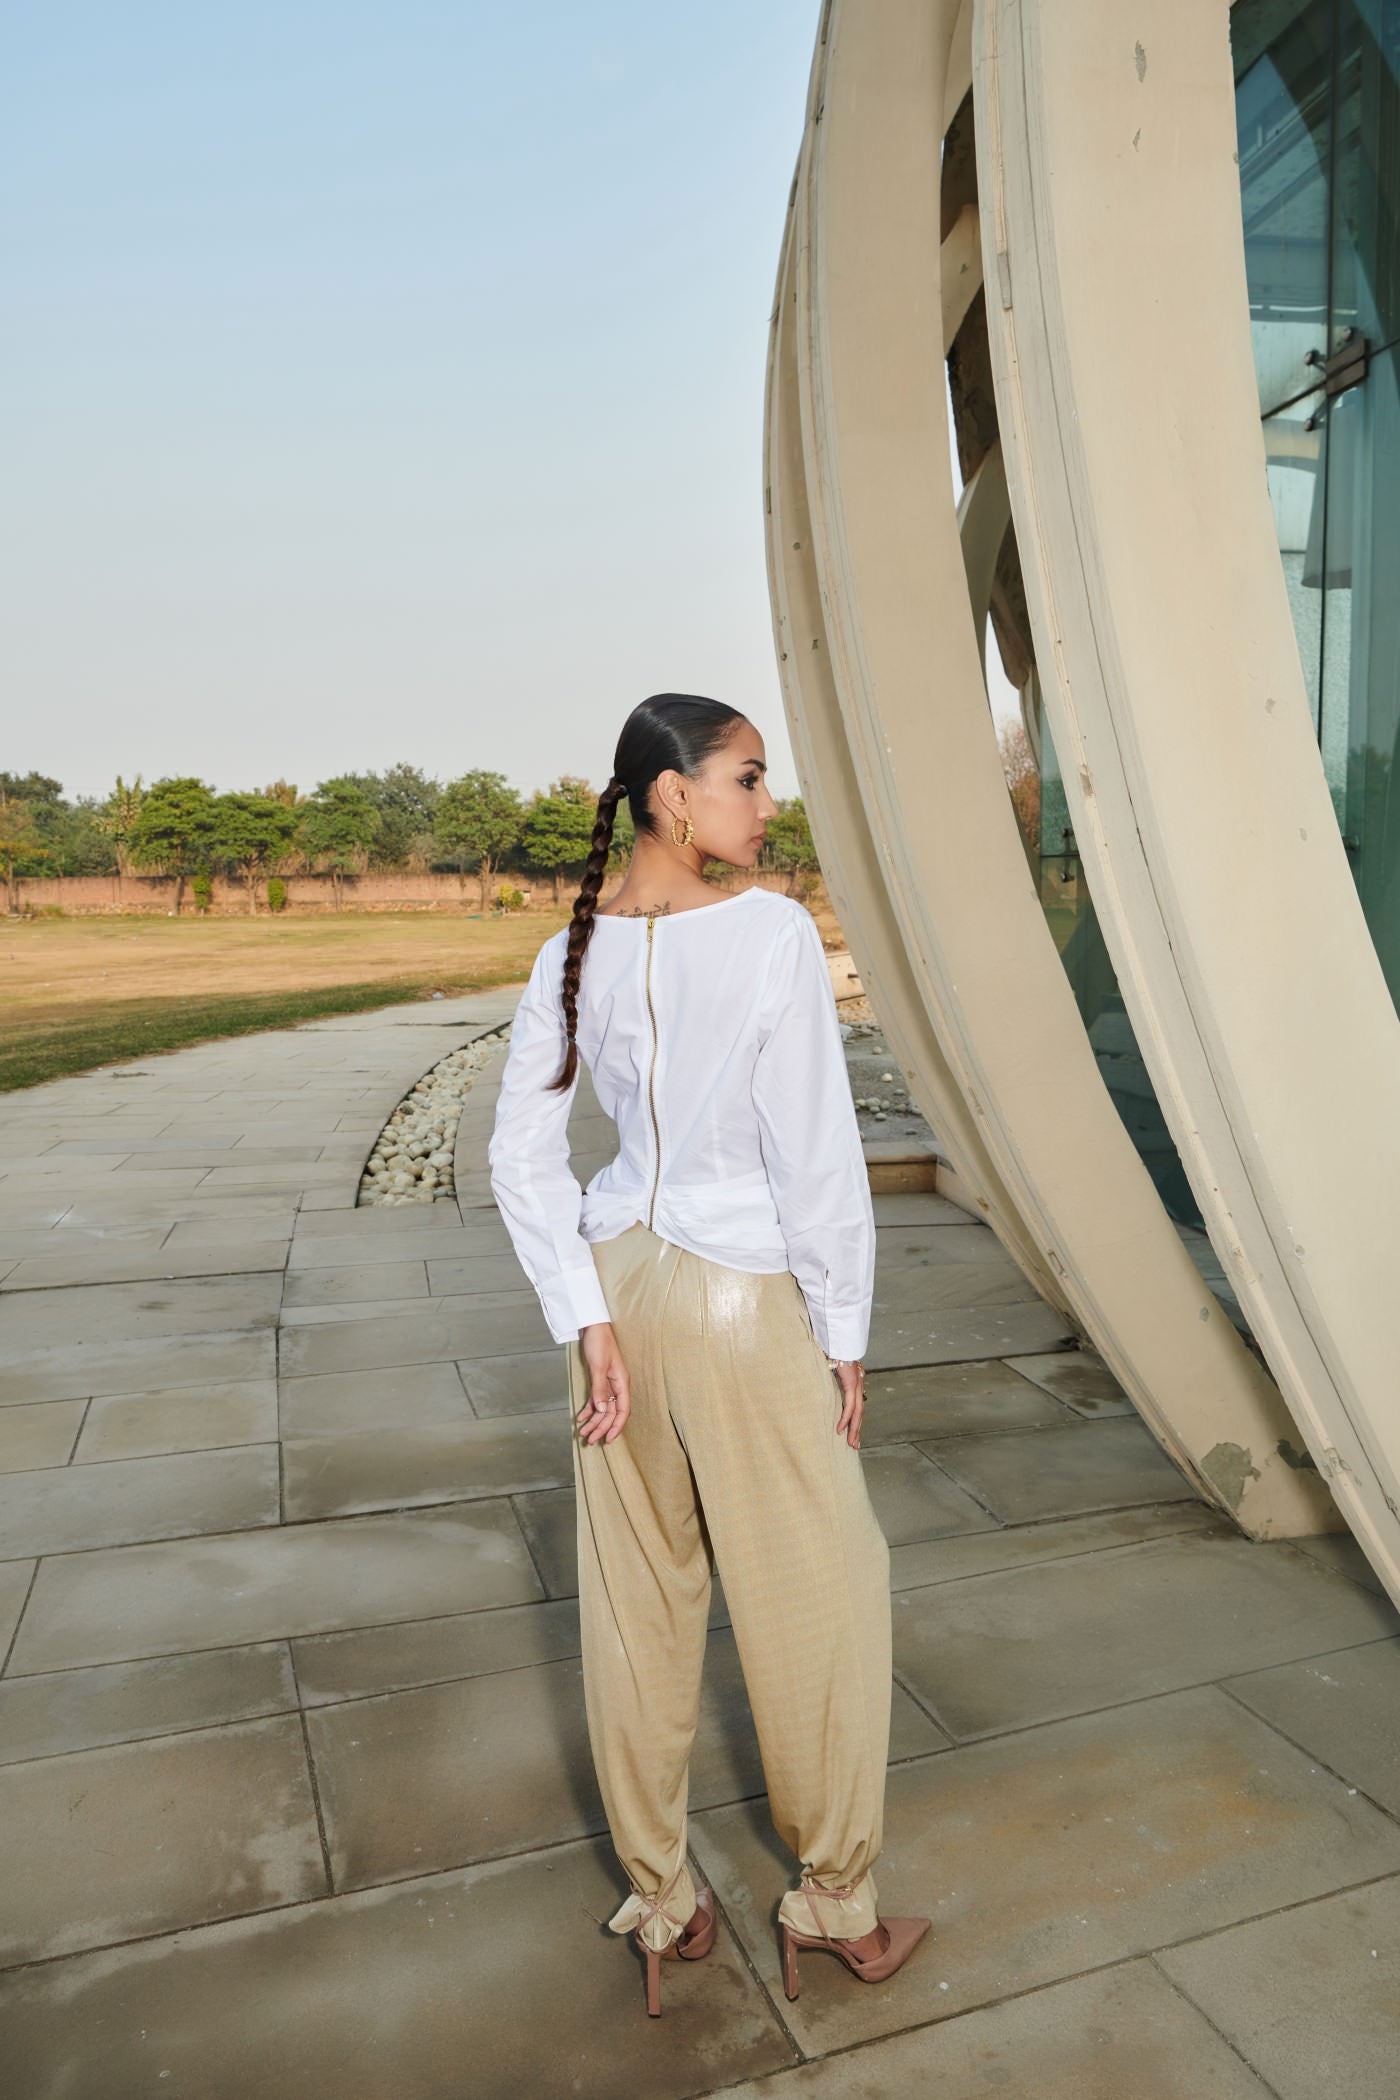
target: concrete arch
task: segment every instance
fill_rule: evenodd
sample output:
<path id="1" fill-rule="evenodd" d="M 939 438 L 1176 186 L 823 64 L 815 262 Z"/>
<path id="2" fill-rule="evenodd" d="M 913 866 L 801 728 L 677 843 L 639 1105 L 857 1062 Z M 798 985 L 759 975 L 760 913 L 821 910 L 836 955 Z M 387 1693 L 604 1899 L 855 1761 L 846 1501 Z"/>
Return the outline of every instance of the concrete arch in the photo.
<path id="1" fill-rule="evenodd" d="M 1216 0 L 1144 0 L 1127 21 L 1111 0 L 979 0 L 974 27 L 974 103 L 984 181 L 983 264 L 998 293 L 989 313 L 1004 452 L 1047 708 L 1082 860 L 1133 1028 L 1215 1248 L 1319 1468 L 1390 1594 L 1400 1602 L 1400 1446 L 1391 1297 L 1400 1226 L 1400 1029 L 1341 844 L 1310 716 L 1268 501 L 1248 319 L 1228 15 Z M 1174 325 L 1179 314 L 1211 317 L 1211 380 L 1204 389 Z"/>
<path id="2" fill-rule="evenodd" d="M 785 348 L 788 303 L 780 296 L 769 390 L 770 565 L 787 704 L 815 828 L 861 970 L 880 1005 L 921 1003 L 894 1047 L 901 1060 L 931 1034 L 943 1068 L 936 1091 L 956 1097 L 939 1130 L 960 1173 L 989 1194 L 989 1213 L 1013 1253 L 1028 1241 L 1039 1268 L 1054 1275 L 1053 1302 L 1068 1303 L 1183 1470 L 1257 1536 L 1327 1529 L 1339 1519 L 1318 1473 L 1288 1462 L 1293 1428 L 1277 1391 L 1203 1287 L 1106 1093 L 1026 869 L 988 710 L 953 500 L 942 373 L 944 342 L 938 129 L 928 116 L 953 100 L 947 63 L 960 9 L 952 0 L 884 0 L 878 9 L 836 0 L 819 40 L 790 241 L 792 352 Z M 870 838 L 853 842 L 841 806 L 859 804 Z M 931 1098 L 927 1067 L 905 1064 L 916 1098 Z M 822 648 L 803 646 L 816 590 Z M 811 560 L 793 568 L 789 541 L 811 538 Z M 810 505 L 810 536 L 796 529 L 794 504 Z M 975 1132 L 979 1158 L 959 1152 Z"/>

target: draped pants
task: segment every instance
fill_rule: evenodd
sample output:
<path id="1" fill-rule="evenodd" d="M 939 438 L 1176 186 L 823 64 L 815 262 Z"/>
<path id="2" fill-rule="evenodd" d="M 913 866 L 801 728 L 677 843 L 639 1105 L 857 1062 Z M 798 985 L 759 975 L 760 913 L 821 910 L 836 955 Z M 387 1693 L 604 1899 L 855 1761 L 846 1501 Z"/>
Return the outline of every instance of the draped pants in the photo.
<path id="1" fill-rule="evenodd" d="M 841 1390 L 816 1339 L 805 1300 L 792 1272 L 755 1274 L 720 1265 L 664 1240 L 640 1222 L 592 1249 L 631 1387 L 631 1418 L 611 1444 L 573 1439 L 584 1696 L 590 1744 L 612 1840 L 633 1891 L 609 1923 L 660 1948 L 676 1937 L 695 1909 L 696 1891 L 687 1863 L 688 1768 L 697 1721 L 713 1570 L 721 1579 L 757 1733 L 773 1825 L 800 1865 L 800 1881 L 783 1896 L 778 1915 L 798 1929 L 856 1938 L 877 1923 L 873 1864 L 881 1848 L 891 1704 L 889 1549 L 871 1503 L 859 1453 L 836 1430 Z M 575 1418 L 591 1387 L 580 1338 L 565 1344 Z"/>

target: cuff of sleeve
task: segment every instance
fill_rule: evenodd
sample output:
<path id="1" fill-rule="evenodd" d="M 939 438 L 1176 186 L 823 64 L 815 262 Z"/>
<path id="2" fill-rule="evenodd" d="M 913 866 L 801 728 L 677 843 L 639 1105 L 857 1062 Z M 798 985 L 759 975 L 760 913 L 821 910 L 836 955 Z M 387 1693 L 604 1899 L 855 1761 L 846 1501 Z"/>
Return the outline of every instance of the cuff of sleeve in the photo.
<path id="1" fill-rule="evenodd" d="M 575 1340 L 584 1326 L 610 1321 L 611 1315 L 596 1270 L 590 1259 L 589 1267 L 565 1272 L 558 1287 L 542 1305 L 554 1341 L 563 1342 Z"/>
<path id="2" fill-rule="evenodd" d="M 828 1356 L 857 1362 L 863 1359 L 868 1341 L 868 1319 L 856 1314 L 838 1313 L 828 1317 L 813 1317 L 813 1330 L 819 1344 Z"/>

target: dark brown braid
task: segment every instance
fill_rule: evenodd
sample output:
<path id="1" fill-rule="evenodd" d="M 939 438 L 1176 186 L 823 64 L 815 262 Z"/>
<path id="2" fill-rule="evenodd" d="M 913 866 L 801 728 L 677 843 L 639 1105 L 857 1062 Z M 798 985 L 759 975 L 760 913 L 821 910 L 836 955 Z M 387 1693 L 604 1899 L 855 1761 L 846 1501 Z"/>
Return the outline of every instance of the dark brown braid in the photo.
<path id="1" fill-rule="evenodd" d="M 660 835 L 649 793 L 658 775 L 668 768 L 693 776 L 729 738 L 743 717 L 740 710 L 709 698 L 680 694 L 657 694 L 638 704 L 627 718 L 617 744 L 612 775 L 601 795 L 582 885 L 576 897 L 567 942 L 561 989 L 568 1043 L 563 1068 L 546 1090 L 567 1090 L 577 1074 L 576 1026 L 578 992 L 584 955 L 592 935 L 596 907 L 611 851 L 617 806 L 624 794 L 628 797 L 635 831 Z"/>
<path id="2" fill-rule="evenodd" d="M 584 953 L 592 934 L 594 915 L 611 848 L 617 805 L 628 788 L 614 776 L 599 797 L 597 817 L 582 885 L 575 901 L 568 936 L 563 976 L 563 1002 L 568 1040 L 564 1066 L 547 1090 L 563 1090 L 573 1082 L 577 1067 L 576 1029 L 577 1019 L 577 997 Z"/>

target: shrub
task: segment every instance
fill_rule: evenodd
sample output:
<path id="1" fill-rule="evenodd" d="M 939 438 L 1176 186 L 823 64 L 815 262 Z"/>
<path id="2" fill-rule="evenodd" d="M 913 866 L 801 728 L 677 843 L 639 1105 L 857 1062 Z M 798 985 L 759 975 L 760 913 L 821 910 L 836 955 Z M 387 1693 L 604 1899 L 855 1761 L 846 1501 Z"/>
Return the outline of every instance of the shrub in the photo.
<path id="1" fill-rule="evenodd" d="M 524 908 L 526 901 L 524 892 L 520 888 L 506 885 L 496 892 L 495 905 L 498 910 L 505 912 L 519 911 Z"/>
<path id="2" fill-rule="evenodd" d="M 285 882 L 279 877 L 271 877 L 267 884 L 267 899 L 269 910 L 273 912 L 279 912 L 285 909 L 287 901 L 287 890 Z"/>
<path id="3" fill-rule="evenodd" d="M 200 914 L 208 914 L 212 905 L 212 878 L 207 874 L 201 873 L 194 876 L 191 882 L 191 890 L 194 901 L 196 912 Z"/>

